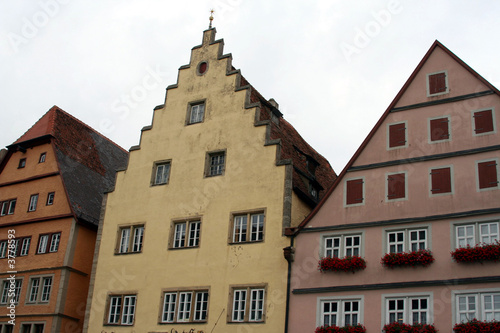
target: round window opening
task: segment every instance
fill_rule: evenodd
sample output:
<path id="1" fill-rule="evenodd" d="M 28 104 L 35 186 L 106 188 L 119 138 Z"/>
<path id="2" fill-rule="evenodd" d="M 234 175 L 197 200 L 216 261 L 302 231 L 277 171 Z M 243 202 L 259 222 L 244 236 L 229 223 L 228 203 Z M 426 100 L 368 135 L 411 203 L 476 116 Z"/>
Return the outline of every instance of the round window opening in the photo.
<path id="1" fill-rule="evenodd" d="M 198 72 L 201 76 L 202 75 L 207 71 L 208 67 L 208 63 L 206 62 L 201 62 L 198 66 Z"/>

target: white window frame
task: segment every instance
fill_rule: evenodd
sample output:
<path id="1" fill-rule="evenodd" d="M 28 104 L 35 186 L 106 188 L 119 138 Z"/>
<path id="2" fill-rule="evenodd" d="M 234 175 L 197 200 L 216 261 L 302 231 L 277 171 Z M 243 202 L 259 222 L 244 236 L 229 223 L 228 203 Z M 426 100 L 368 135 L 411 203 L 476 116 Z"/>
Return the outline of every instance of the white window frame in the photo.
<path id="1" fill-rule="evenodd" d="M 171 160 L 161 160 L 163 161 L 158 161 L 154 162 L 153 171 L 151 182 L 151 186 L 154 186 L 165 185 L 169 183 L 171 169 L 172 165 Z"/>
<path id="2" fill-rule="evenodd" d="M 266 310 L 267 286 L 263 285 L 257 285 L 253 286 L 231 286 L 230 301 L 230 311 L 227 318 L 228 322 L 233 323 L 261 323 L 265 322 Z"/>
<path id="3" fill-rule="evenodd" d="M 55 196 L 55 192 L 49 192 L 47 196 L 47 200 L 46 204 L 47 206 L 52 205 L 53 205 Z"/>
<path id="4" fill-rule="evenodd" d="M 392 322 L 390 320 L 391 310 L 389 310 L 390 301 L 402 301 L 403 309 L 396 309 L 402 312 L 402 319 L 400 323 L 410 324 L 410 325 L 414 324 L 412 317 L 413 312 L 412 305 L 412 300 L 419 300 L 426 299 L 427 303 L 427 309 L 425 310 L 426 316 L 426 320 L 425 324 L 434 324 L 433 292 L 421 292 L 417 293 L 408 293 L 386 294 L 382 294 L 382 324 L 389 324 Z M 423 309 L 414 309 L 421 313 Z M 421 323 L 420 317 L 418 322 Z"/>
<path id="5" fill-rule="evenodd" d="M 453 224 L 452 234 L 454 238 L 453 242 L 455 250 L 461 247 L 465 247 L 468 245 L 472 247 L 483 243 L 490 244 L 497 240 L 500 240 L 500 220 L 482 220 L 478 221 L 473 221 L 461 223 L 457 223 Z M 486 225 L 490 226 L 495 225 L 496 227 L 496 233 L 491 231 L 491 227 L 487 235 L 482 234 L 482 226 Z M 459 236 L 459 229 L 466 231 L 463 236 Z M 484 237 L 490 237 L 489 241 L 484 242 Z M 464 242 L 461 243 L 462 239 Z"/>
<path id="6" fill-rule="evenodd" d="M 189 105 L 188 120 L 187 124 L 189 125 L 198 123 L 202 123 L 204 121 L 206 109 L 206 105 L 205 101 L 199 101 L 201 102 L 197 102 L 191 103 Z"/>
<path id="7" fill-rule="evenodd" d="M 135 225 L 119 226 L 118 233 L 117 248 L 116 246 L 115 254 L 141 253 L 143 249 L 144 244 L 145 224 L 133 224 Z"/>
<path id="8" fill-rule="evenodd" d="M 53 275 L 46 275 L 44 276 L 39 276 L 31 277 L 26 298 L 26 303 L 30 303 L 35 304 L 49 303 L 54 279 L 53 280 Z"/>
<path id="9" fill-rule="evenodd" d="M 197 289 L 183 290 L 164 290 L 163 293 L 160 318 L 159 323 L 194 323 L 207 322 L 208 318 L 209 288 L 195 288 Z"/>
<path id="10" fill-rule="evenodd" d="M 135 312 L 137 305 L 137 294 L 111 294 L 108 298 L 108 306 L 107 311 L 105 315 L 106 320 L 104 325 L 110 325 L 133 326 L 134 324 L 135 316 Z"/>
<path id="11" fill-rule="evenodd" d="M 7 248 L 8 242 L 7 240 L 4 240 L 0 241 L 0 259 L 8 257 L 7 256 Z"/>
<path id="12" fill-rule="evenodd" d="M 59 248 L 61 236 L 61 232 L 56 232 L 52 233 L 46 234 L 41 234 L 38 241 L 36 254 L 53 253 L 57 252 Z"/>
<path id="13" fill-rule="evenodd" d="M 404 121 L 395 122 L 391 123 L 388 123 L 386 127 L 386 148 L 388 151 L 400 149 L 409 147 L 408 146 L 408 121 L 406 120 Z M 394 125 L 398 125 L 399 124 L 405 124 L 405 144 L 400 146 L 392 147 L 390 147 L 390 126 Z"/>
<path id="14" fill-rule="evenodd" d="M 495 107 L 489 107 L 487 108 L 478 109 L 474 110 L 471 110 L 471 117 L 472 133 L 474 137 L 477 136 L 482 136 L 486 135 L 495 134 L 497 133 L 497 128 L 495 111 Z M 487 110 L 491 110 L 492 115 L 493 131 L 476 134 L 475 121 L 474 116 L 476 112 L 487 111 Z"/>
<path id="15" fill-rule="evenodd" d="M 2 288 L 0 296 L 0 304 L 10 304 L 11 299 L 12 299 L 9 295 L 10 291 L 10 287 L 11 281 L 6 279 L 2 279 L 4 280 L 0 280 Z M 13 299 L 15 304 L 19 303 L 20 296 L 22 288 L 23 280 L 22 278 L 16 278 L 14 284 L 15 284 L 14 291 L 15 295 Z"/>
<path id="16" fill-rule="evenodd" d="M 331 323 L 328 325 L 335 325 L 341 327 L 346 326 L 346 315 L 349 314 L 351 315 L 356 313 L 358 317 L 357 323 L 350 323 L 350 325 L 363 324 L 364 322 L 364 295 L 353 295 L 351 296 L 333 297 L 323 296 L 317 298 L 316 325 L 317 327 L 326 325 L 324 318 L 323 305 L 327 302 L 337 302 L 337 306 L 336 323 Z M 349 313 L 345 311 L 345 304 L 353 302 L 358 302 L 358 311 L 355 312 L 351 310 Z"/>
<path id="17" fill-rule="evenodd" d="M 222 176 L 225 174 L 227 161 L 227 154 L 226 150 L 219 150 L 215 151 L 207 152 L 206 158 L 205 173 L 205 177 L 207 178 L 211 177 Z M 212 162 L 213 158 L 217 158 L 221 157 L 222 155 L 223 159 L 222 163 L 212 164 Z"/>
<path id="18" fill-rule="evenodd" d="M 182 220 L 173 222 L 172 232 L 171 249 L 190 248 L 195 248 L 200 246 L 201 232 L 201 219 L 195 219 L 191 220 Z"/>
<path id="19" fill-rule="evenodd" d="M 448 72 L 447 70 L 443 70 L 441 71 L 434 72 L 432 73 L 428 73 L 426 76 L 426 89 L 427 97 L 431 97 L 443 95 L 449 93 L 449 87 Z M 429 78 L 432 75 L 439 74 L 441 73 L 445 73 L 445 77 L 446 91 L 438 93 L 430 94 Z"/>
<path id="20" fill-rule="evenodd" d="M 46 152 L 42 152 L 44 153 L 41 153 L 39 159 L 39 163 L 44 163 L 46 160 Z"/>
<path id="21" fill-rule="evenodd" d="M 231 214 L 232 218 L 229 243 L 233 244 L 247 243 L 264 242 L 265 237 L 266 214 L 265 209 L 262 209 L 243 212 L 235 212 Z"/>
<path id="22" fill-rule="evenodd" d="M 496 309 L 485 309 L 485 298 L 488 296 L 494 296 L 498 299 L 500 299 L 500 288 L 493 288 L 491 289 L 456 290 L 452 291 L 452 301 L 453 323 L 457 324 L 471 320 L 475 318 L 480 321 L 492 321 L 487 316 L 487 311 L 497 316 L 496 320 L 500 320 L 500 307 Z M 468 297 L 468 301 L 474 300 L 474 307 L 471 309 L 468 305 L 466 309 L 460 309 L 460 298 Z M 465 320 L 461 320 L 461 315 L 466 313 L 473 314 Z"/>
<path id="23" fill-rule="evenodd" d="M 420 226 L 415 226 L 404 228 L 387 228 L 383 230 L 384 234 L 384 240 L 385 246 L 384 245 L 385 253 L 398 253 L 421 250 L 431 249 L 431 237 L 432 233 L 430 225 L 422 225 Z M 397 240 L 391 243 L 390 236 L 392 234 L 400 234 L 403 233 L 403 240 L 395 239 Z M 402 251 L 396 250 L 396 252 L 391 252 L 391 246 L 402 246 Z M 421 231 L 425 232 L 425 240 L 420 239 Z M 412 239 L 413 234 L 417 236 L 417 239 Z M 423 248 L 419 244 L 424 242 Z M 414 249 L 413 245 L 419 245 Z"/>
<path id="24" fill-rule="evenodd" d="M 356 255 L 362 257 L 364 256 L 364 231 L 361 232 L 341 234 L 323 234 L 320 239 L 321 239 L 320 250 L 319 258 L 330 257 L 335 257 L 335 250 L 339 251 L 338 252 L 338 258 L 343 258 L 349 255 Z M 354 240 L 355 237 L 359 237 L 359 245 L 349 245 L 347 244 L 350 239 Z M 359 253 L 355 254 L 353 253 L 357 251 L 352 251 L 352 253 L 348 253 L 350 248 L 352 250 L 357 248 Z M 336 238 L 338 241 L 338 246 L 334 246 L 334 241 Z M 332 246 L 328 246 L 328 242 L 330 239 L 332 242 Z"/>
<path id="25" fill-rule="evenodd" d="M 19 256 L 24 256 L 28 255 L 31 242 L 31 236 L 27 237 L 24 237 L 19 240 L 21 243 L 21 247 L 19 252 Z"/>
<path id="26" fill-rule="evenodd" d="M 36 211 L 37 207 L 38 199 L 39 194 L 34 194 L 30 196 L 30 200 L 28 210 L 28 212 L 31 212 Z"/>

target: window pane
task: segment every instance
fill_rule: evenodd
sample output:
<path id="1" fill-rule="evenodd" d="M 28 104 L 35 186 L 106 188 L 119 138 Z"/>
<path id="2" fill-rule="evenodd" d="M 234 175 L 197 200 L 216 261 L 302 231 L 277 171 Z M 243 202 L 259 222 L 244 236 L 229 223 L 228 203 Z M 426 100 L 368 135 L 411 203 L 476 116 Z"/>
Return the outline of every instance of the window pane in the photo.
<path id="1" fill-rule="evenodd" d="M 198 292 L 196 295 L 196 305 L 194 319 L 196 321 L 204 321 L 207 319 L 208 303 L 208 292 Z"/>
<path id="2" fill-rule="evenodd" d="M 162 320 L 164 322 L 173 322 L 175 317 L 175 311 L 177 295 L 176 293 L 165 293 L 164 300 L 164 304 Z"/>
<path id="3" fill-rule="evenodd" d="M 190 292 L 181 292 L 179 295 L 179 307 L 177 319 L 180 323 L 181 322 L 189 321 L 190 317 L 191 309 L 191 305 L 192 293 Z"/>
<path id="4" fill-rule="evenodd" d="M 39 241 L 38 253 L 46 253 L 47 249 L 48 239 L 49 235 L 41 235 Z"/>
<path id="5" fill-rule="evenodd" d="M 209 175 L 212 176 L 216 175 L 220 175 L 223 173 L 225 156 L 224 154 L 218 154 L 216 155 L 211 155 L 210 158 L 210 164 Z"/>
<path id="6" fill-rule="evenodd" d="M 31 283 L 30 293 L 29 300 L 31 302 L 36 302 L 38 297 L 39 288 L 40 280 L 39 278 L 35 278 L 37 279 L 33 279 Z"/>
<path id="7" fill-rule="evenodd" d="M 325 238 L 325 257 L 339 257 L 340 255 L 340 237 L 327 237 L 329 238 Z"/>
<path id="8" fill-rule="evenodd" d="M 323 310 L 322 317 L 323 323 L 321 324 L 327 326 L 338 325 L 337 321 L 338 315 L 338 301 L 325 301 L 323 304 Z"/>
<path id="9" fill-rule="evenodd" d="M 46 302 L 49 301 L 52 284 L 52 278 L 50 277 L 48 277 L 43 279 L 43 283 L 41 299 L 42 302 Z"/>
<path id="10" fill-rule="evenodd" d="M 494 243 L 499 239 L 498 234 L 498 222 L 493 222 L 495 223 L 484 223 L 479 225 L 480 235 L 480 242 L 483 243 L 490 244 Z"/>
<path id="11" fill-rule="evenodd" d="M 51 242 L 49 251 L 52 252 L 57 252 L 58 250 L 60 239 L 61 234 L 59 233 L 55 234 L 53 234 L 51 238 Z"/>
<path id="12" fill-rule="evenodd" d="M 263 240 L 263 236 L 264 218 L 264 214 L 253 214 L 255 215 L 251 215 L 251 241 L 259 241 Z"/>
<path id="13" fill-rule="evenodd" d="M 174 244 L 174 248 L 184 247 L 185 245 L 186 227 L 186 223 L 184 222 L 182 223 L 177 223 L 175 226 Z"/>
<path id="14" fill-rule="evenodd" d="M 120 247 L 120 253 L 127 253 L 129 248 L 130 234 L 130 228 L 125 228 L 121 230 Z"/>
<path id="15" fill-rule="evenodd" d="M 263 317 L 264 305 L 264 289 L 254 289 L 256 290 L 251 290 L 250 309 L 250 316 L 249 320 L 252 321 L 262 321 Z"/>
<path id="16" fill-rule="evenodd" d="M 233 241 L 234 242 L 243 242 L 247 240 L 247 217 L 248 216 L 245 215 L 241 216 L 235 216 L 234 220 Z"/>
<path id="17" fill-rule="evenodd" d="M 138 227 L 134 228 L 133 250 L 133 252 L 140 252 L 142 249 L 143 237 L 144 231 L 144 227 L 140 226 L 142 227 Z"/>
<path id="18" fill-rule="evenodd" d="M 126 325 L 130 325 L 133 324 L 135 311 L 135 307 L 136 297 L 134 296 L 124 296 L 123 307 L 122 324 Z"/>
<path id="19" fill-rule="evenodd" d="M 234 291 L 233 302 L 233 306 L 232 321 L 244 321 L 245 315 L 246 299 L 246 295 L 247 291 L 245 290 L 236 290 Z"/>
<path id="20" fill-rule="evenodd" d="M 188 246 L 190 247 L 194 247 L 198 246 L 199 242 L 200 230 L 201 221 L 196 221 L 194 222 L 190 222 L 189 225 L 189 233 Z"/>

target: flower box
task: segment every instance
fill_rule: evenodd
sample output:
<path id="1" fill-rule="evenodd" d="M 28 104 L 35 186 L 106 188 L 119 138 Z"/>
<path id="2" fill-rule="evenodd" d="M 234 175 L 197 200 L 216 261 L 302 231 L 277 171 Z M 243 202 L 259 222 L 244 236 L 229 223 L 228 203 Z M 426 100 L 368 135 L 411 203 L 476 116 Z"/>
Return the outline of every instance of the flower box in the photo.
<path id="1" fill-rule="evenodd" d="M 431 324 L 413 324 L 413 325 L 395 322 L 390 324 L 386 324 L 383 329 L 383 332 L 388 333 L 435 333 L 439 331 Z"/>
<path id="2" fill-rule="evenodd" d="M 451 253 L 452 258 L 458 263 L 468 263 L 488 261 L 496 261 L 500 260 L 500 243 L 498 242 L 491 244 L 479 244 L 473 247 L 468 246 L 459 248 L 452 252 Z"/>
<path id="3" fill-rule="evenodd" d="M 496 333 L 500 332 L 500 322 L 496 321 L 490 322 L 486 322 L 478 321 L 476 318 L 471 321 L 466 323 L 455 324 L 453 331 L 456 333 L 491 333 L 495 332 Z"/>
<path id="4" fill-rule="evenodd" d="M 350 272 L 354 273 L 355 271 L 365 269 L 366 267 L 366 261 L 362 258 L 358 256 L 348 256 L 344 258 L 330 257 L 321 258 L 319 262 L 319 267 L 318 267 L 321 272 L 329 271 L 333 271 L 337 272 L 339 271 Z"/>
<path id="5" fill-rule="evenodd" d="M 334 325 L 332 326 L 325 326 L 317 327 L 315 331 L 315 333 L 364 333 L 366 332 L 366 328 L 362 325 L 360 324 L 356 324 L 358 325 L 339 327 Z"/>
<path id="6" fill-rule="evenodd" d="M 399 253 L 388 253 L 381 258 L 381 264 L 386 267 L 391 268 L 397 267 L 412 266 L 429 266 L 436 259 L 434 259 L 430 250 L 420 250 L 416 251 Z"/>

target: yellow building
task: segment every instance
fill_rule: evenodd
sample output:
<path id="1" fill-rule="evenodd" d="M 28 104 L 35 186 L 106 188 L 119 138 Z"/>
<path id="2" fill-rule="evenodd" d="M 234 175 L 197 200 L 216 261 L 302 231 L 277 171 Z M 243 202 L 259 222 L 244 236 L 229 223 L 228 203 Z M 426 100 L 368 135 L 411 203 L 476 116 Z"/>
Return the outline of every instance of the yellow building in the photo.
<path id="1" fill-rule="evenodd" d="M 193 48 L 190 63 L 180 68 L 177 84 L 168 87 L 165 104 L 155 107 L 152 125 L 143 128 L 140 145 L 131 148 L 128 167 L 117 174 L 115 190 L 107 194 L 105 211 L 100 223 L 89 295 L 90 304 L 83 331 L 94 332 L 284 332 L 286 323 L 288 256 L 284 257 L 283 249 L 291 245 L 284 229 L 299 224 L 316 204 L 336 176 L 329 163 L 303 140 L 277 109 L 278 105 L 274 100 L 267 101 L 232 67 L 230 54 L 223 55 L 223 40 L 215 40 L 215 28 L 204 31 L 202 44 Z"/>

